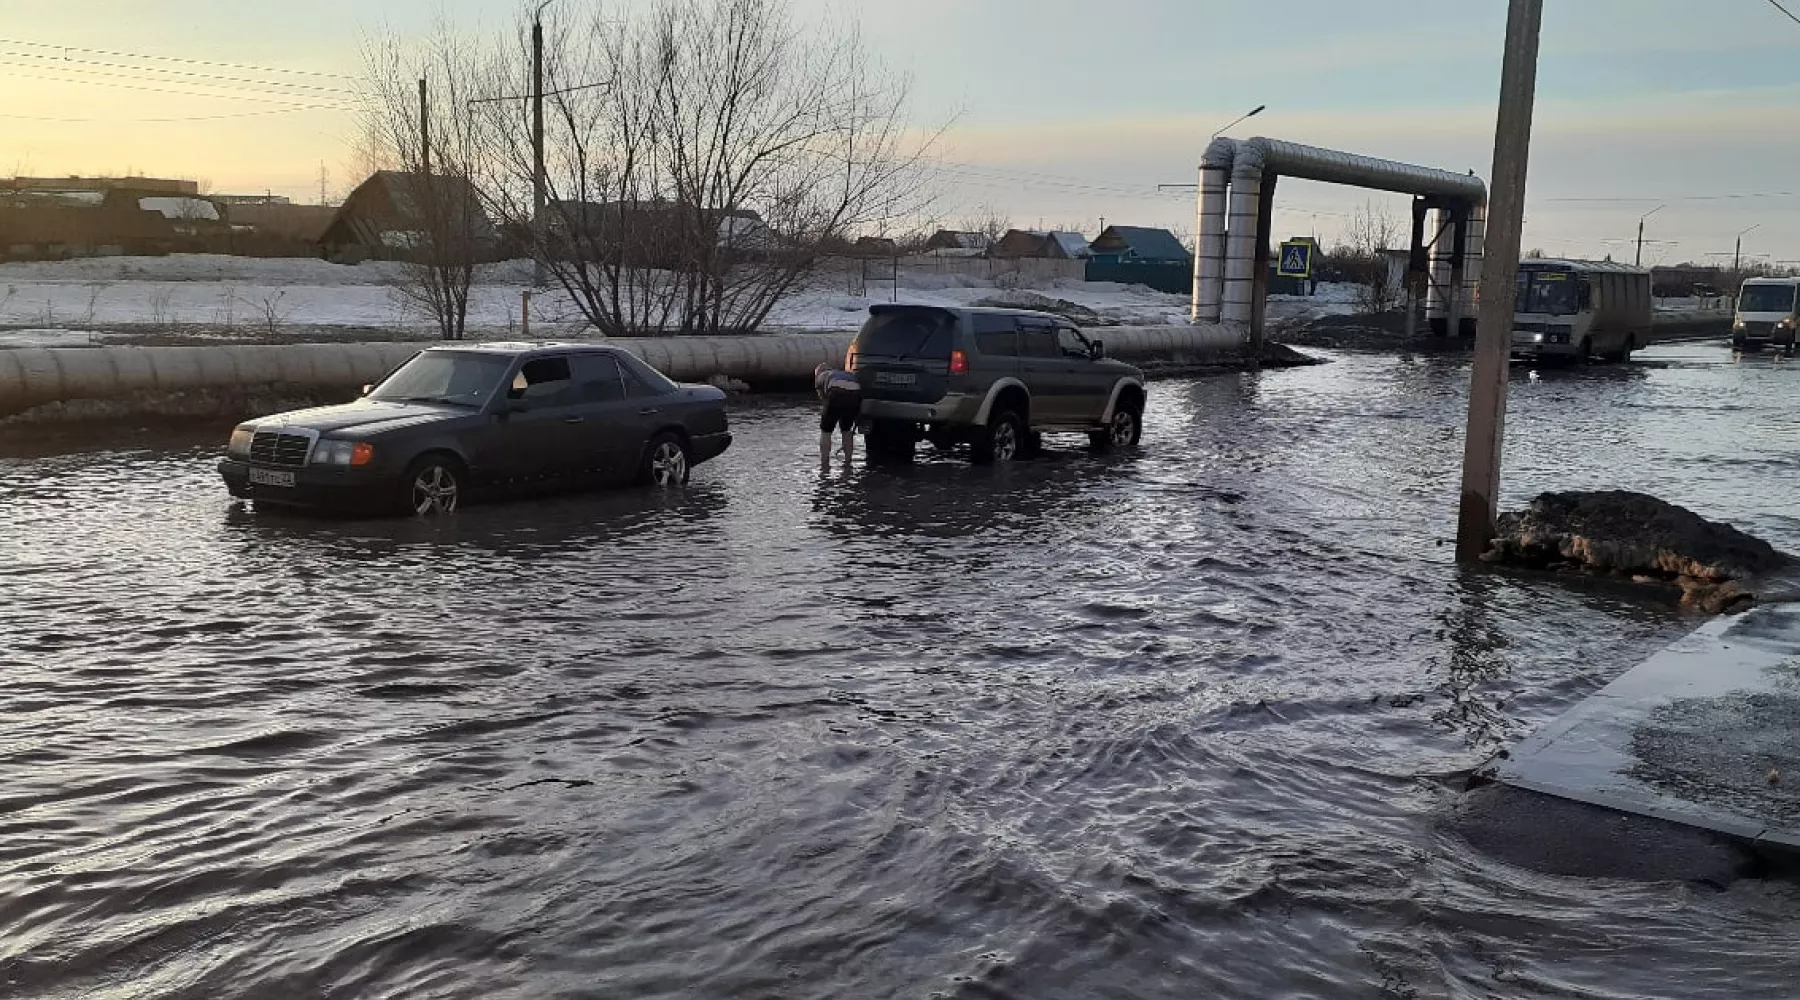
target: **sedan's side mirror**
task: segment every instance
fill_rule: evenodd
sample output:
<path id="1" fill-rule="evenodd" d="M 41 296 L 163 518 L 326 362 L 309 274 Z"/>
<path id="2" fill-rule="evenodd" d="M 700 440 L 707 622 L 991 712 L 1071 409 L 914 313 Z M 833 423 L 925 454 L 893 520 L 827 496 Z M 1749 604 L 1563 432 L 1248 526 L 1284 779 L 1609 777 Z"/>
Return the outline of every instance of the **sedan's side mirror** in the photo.
<path id="1" fill-rule="evenodd" d="M 364 384 L 361 388 L 360 395 L 366 397 L 372 392 L 373 386 L 372 384 Z"/>
<path id="2" fill-rule="evenodd" d="M 530 404 L 526 399 L 518 397 L 509 397 L 501 404 L 501 413 L 506 414 L 513 414 L 524 413 L 530 409 Z"/>
<path id="3" fill-rule="evenodd" d="M 1105 357 L 1105 350 L 1103 341 L 1094 339 L 1091 343 L 1091 356 L 1095 359 L 1100 359 Z"/>

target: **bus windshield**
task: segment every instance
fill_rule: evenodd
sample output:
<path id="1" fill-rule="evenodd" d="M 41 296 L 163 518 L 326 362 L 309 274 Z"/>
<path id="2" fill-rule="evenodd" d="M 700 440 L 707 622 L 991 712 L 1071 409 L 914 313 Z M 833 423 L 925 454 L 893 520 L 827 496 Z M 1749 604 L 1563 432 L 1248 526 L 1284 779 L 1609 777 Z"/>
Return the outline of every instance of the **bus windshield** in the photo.
<path id="1" fill-rule="evenodd" d="M 1737 310 L 1743 313 L 1792 313 L 1794 309 L 1796 286 L 1784 284 L 1747 284 L 1742 287 Z"/>
<path id="2" fill-rule="evenodd" d="M 1515 313 L 1571 315 L 1578 311 L 1578 284 L 1574 274 L 1558 271 L 1519 271 Z"/>

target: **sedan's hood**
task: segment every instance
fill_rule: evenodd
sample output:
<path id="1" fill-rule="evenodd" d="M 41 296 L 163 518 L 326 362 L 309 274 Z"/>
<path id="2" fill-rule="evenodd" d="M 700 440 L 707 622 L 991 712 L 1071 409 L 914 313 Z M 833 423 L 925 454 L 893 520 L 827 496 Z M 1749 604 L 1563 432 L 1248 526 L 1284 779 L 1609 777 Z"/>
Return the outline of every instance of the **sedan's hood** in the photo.
<path id="1" fill-rule="evenodd" d="M 315 430 L 324 433 L 352 430 L 364 436 L 472 415 L 472 410 L 447 404 L 390 402 L 364 399 L 352 403 L 292 411 L 257 419 L 251 423 L 257 430 L 276 430 L 286 427 Z"/>

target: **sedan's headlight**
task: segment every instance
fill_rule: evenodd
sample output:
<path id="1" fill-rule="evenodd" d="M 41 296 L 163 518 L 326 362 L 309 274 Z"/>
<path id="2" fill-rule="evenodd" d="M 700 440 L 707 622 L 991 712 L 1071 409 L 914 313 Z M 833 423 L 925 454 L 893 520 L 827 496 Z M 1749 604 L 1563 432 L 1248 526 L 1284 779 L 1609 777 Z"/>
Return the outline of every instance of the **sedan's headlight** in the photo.
<path id="1" fill-rule="evenodd" d="M 315 465 L 352 466 L 361 466 L 369 464 L 373 459 L 373 448 L 369 443 L 333 440 L 320 440 L 314 448 L 311 461 Z"/>
<path id="2" fill-rule="evenodd" d="M 254 429 L 249 427 L 239 427 L 234 429 L 230 437 L 227 448 L 227 454 L 232 457 L 245 458 L 249 456 L 254 436 Z"/>
<path id="3" fill-rule="evenodd" d="M 1543 333 L 1539 333 L 1534 335 L 1534 342 L 1539 343 L 1543 343 L 1545 339 L 1545 335 Z"/>
<path id="4" fill-rule="evenodd" d="M 1733 324 L 1733 330 L 1743 330 L 1746 324 L 1744 320 L 1740 318 L 1735 318 Z"/>
<path id="5" fill-rule="evenodd" d="M 1793 327 L 1795 322 L 1793 317 L 1785 317 L 1776 325 L 1780 328 L 1784 329 Z"/>

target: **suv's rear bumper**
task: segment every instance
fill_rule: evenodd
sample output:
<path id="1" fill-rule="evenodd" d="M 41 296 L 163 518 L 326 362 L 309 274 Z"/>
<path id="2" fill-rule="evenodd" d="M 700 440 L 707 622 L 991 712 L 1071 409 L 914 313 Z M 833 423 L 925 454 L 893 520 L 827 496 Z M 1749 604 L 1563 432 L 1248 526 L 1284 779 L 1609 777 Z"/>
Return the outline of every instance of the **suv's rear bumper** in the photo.
<path id="1" fill-rule="evenodd" d="M 860 417 L 873 420 L 896 420 L 932 424 L 975 424 L 983 401 L 981 397 L 962 394 L 952 394 L 943 397 L 934 403 L 919 403 L 865 398 L 861 404 Z"/>

